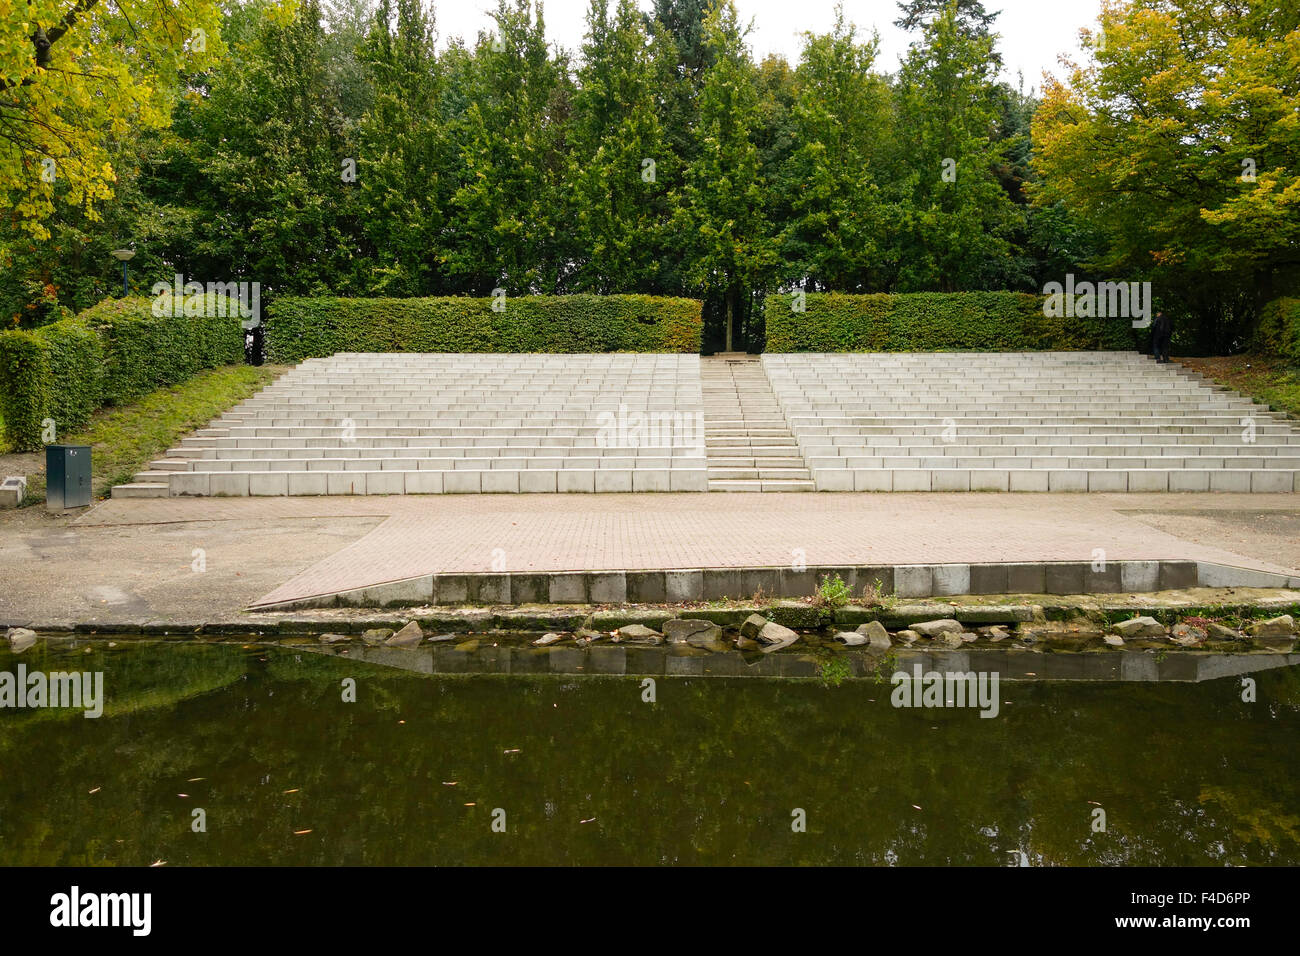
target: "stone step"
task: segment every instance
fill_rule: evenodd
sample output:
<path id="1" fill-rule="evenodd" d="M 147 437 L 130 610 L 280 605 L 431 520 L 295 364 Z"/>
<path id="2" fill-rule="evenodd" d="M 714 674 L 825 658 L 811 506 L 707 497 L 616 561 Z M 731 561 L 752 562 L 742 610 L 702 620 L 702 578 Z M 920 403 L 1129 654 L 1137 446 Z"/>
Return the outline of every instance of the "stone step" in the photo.
<path id="1" fill-rule="evenodd" d="M 756 480 L 728 479 L 716 480 L 710 479 L 709 484 L 709 491 L 714 492 L 813 492 L 817 490 L 812 481 L 782 480 Z"/>
<path id="2" fill-rule="evenodd" d="M 837 468 L 898 470 L 915 469 L 943 470 L 956 469 L 1024 469 L 1141 470 L 1157 469 L 1172 470 L 1249 470 L 1272 469 L 1291 470 L 1300 469 L 1300 457 L 1277 460 L 1260 458 L 1190 459 L 1171 457 L 1124 458 L 1120 459 L 1017 456 L 1013 458 L 852 458 L 835 460 L 813 457 L 808 458 L 809 467 L 819 470 L 833 470 Z"/>
<path id="3" fill-rule="evenodd" d="M 709 468 L 804 468 L 809 467 L 802 458 L 759 457 L 753 456 L 732 456 L 723 458 L 714 458 L 707 463 Z"/>
<path id="4" fill-rule="evenodd" d="M 798 443 L 793 436 L 765 435 L 740 435 L 736 436 L 706 436 L 705 447 L 710 450 L 744 446 L 762 445 L 768 447 L 785 447 L 798 450 Z"/>
<path id="5" fill-rule="evenodd" d="M 867 469 L 814 469 L 814 479 L 819 491 L 922 491 L 1125 492 L 1129 493 L 1214 491 L 1218 492 L 1285 493 L 1300 491 L 1300 471 L 1274 470 L 1172 470 L 990 469 Z"/>
<path id="6" fill-rule="evenodd" d="M 762 482 L 758 480 L 748 480 L 740 479 L 720 480 L 710 479 L 708 483 L 708 491 L 713 492 L 750 492 L 757 493 L 762 491 Z"/>
<path id="7" fill-rule="evenodd" d="M 592 470 L 599 471 L 648 469 L 691 470 L 706 467 L 707 458 L 701 456 L 687 459 L 655 458 L 594 459 L 590 458 L 522 458 L 518 459 L 478 458 L 419 459 L 414 458 L 282 459 L 208 459 L 195 461 L 186 469 L 158 473 L 166 475 L 185 473 L 253 473 L 311 471 L 431 471 L 438 472 L 499 470 L 522 471 Z"/>
<path id="8" fill-rule="evenodd" d="M 811 480 L 811 471 L 807 468 L 786 468 L 708 467 L 707 472 L 710 480 L 721 479 L 753 479 L 786 480 L 794 479 Z"/>
<path id="9" fill-rule="evenodd" d="M 148 482 L 146 483 L 130 483 L 114 486 L 111 491 L 111 498 L 142 498 L 167 497 L 169 493 L 169 485 L 161 482 Z"/>
<path id="10" fill-rule="evenodd" d="M 194 495 L 205 496 L 355 495 L 484 493 L 665 492 L 702 492 L 709 489 L 705 468 L 673 470 L 666 469 L 468 470 L 446 471 L 359 471 L 171 473 L 168 484 L 157 486 L 174 496 Z M 155 487 L 151 484 L 119 487 Z"/>

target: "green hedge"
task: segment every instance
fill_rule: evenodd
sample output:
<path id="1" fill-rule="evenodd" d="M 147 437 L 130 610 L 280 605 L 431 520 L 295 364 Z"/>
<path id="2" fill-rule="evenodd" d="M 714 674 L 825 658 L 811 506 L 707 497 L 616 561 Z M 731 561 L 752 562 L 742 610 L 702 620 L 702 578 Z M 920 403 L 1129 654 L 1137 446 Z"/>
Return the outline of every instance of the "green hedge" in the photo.
<path id="1" fill-rule="evenodd" d="M 696 300 L 635 295 L 509 296 L 501 313 L 492 311 L 492 299 L 460 297 L 400 299 L 278 298 L 266 311 L 266 346 L 268 361 L 285 364 L 341 352 L 514 352 L 595 353 L 619 351 L 699 353 L 703 306 Z"/>
<path id="2" fill-rule="evenodd" d="M 806 295 L 806 311 L 793 312 L 791 294 L 768 295 L 765 307 L 767 352 L 937 351 L 960 350 L 1015 351 L 1062 350 L 1127 350 L 1141 347 L 1149 333 L 1133 329 L 1129 319 L 1057 318 L 1043 315 L 1044 296 L 1011 292 L 970 292 L 852 295 L 831 293 Z"/>
<path id="3" fill-rule="evenodd" d="M 237 312 L 221 318 L 215 297 L 209 297 L 203 310 L 208 316 L 154 316 L 154 298 L 108 299 L 73 318 L 59 321 L 32 331 L 13 330 L 0 333 L 0 412 L 3 416 L 6 440 L 17 450 L 36 450 L 43 446 L 41 422 L 48 417 L 56 423 L 56 439 L 85 424 L 96 409 L 105 404 L 119 404 L 165 385 L 175 384 L 204 369 L 243 361 L 243 334 Z"/>
<path id="4" fill-rule="evenodd" d="M 1252 345 L 1253 350 L 1269 355 L 1276 356 L 1296 365 L 1300 365 L 1300 298 L 1280 298 L 1267 303 L 1263 308 Z"/>
<path id="5" fill-rule="evenodd" d="M 28 450 L 41 447 L 42 423 L 48 417 L 56 423 L 56 438 L 59 431 L 85 422 L 100 403 L 104 351 L 99 336 L 84 325 L 70 319 L 31 331 L 16 330 L 0 334 L 0 411 L 3 415 L 7 441 L 17 449 Z"/>

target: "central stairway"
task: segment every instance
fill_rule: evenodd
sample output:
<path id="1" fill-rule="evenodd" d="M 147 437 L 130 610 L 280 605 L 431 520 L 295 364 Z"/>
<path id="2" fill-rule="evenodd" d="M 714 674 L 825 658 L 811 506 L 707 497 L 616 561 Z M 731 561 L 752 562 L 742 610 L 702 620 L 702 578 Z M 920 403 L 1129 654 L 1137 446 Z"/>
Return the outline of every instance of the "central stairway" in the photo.
<path id="1" fill-rule="evenodd" d="M 700 359 L 709 491 L 773 492 L 782 491 L 812 492 L 815 485 L 758 357 L 737 353 L 725 353 Z"/>

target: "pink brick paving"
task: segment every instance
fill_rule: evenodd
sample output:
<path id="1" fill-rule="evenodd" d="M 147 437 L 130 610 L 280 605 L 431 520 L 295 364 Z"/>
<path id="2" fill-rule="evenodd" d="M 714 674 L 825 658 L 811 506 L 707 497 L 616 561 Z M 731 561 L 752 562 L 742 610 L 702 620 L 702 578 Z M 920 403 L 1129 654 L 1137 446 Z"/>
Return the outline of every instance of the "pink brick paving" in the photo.
<path id="1" fill-rule="evenodd" d="M 496 495 L 226 499 L 119 499 L 105 503 L 78 521 L 86 525 L 143 524 L 191 521 L 243 521 L 254 534 L 260 520 L 388 515 L 387 519 L 357 541 L 320 560 L 256 602 L 285 601 L 433 573 L 493 571 L 494 549 L 501 549 L 506 571 L 629 570 L 790 565 L 793 549 L 802 549 L 807 565 L 891 564 L 1091 560 L 1094 548 L 1105 548 L 1107 559 L 1196 559 L 1237 566 L 1296 573 L 1259 553 L 1248 555 L 1187 540 L 1145 524 L 1131 513 L 1197 509 L 1233 511 L 1272 506 L 1293 513 L 1300 504 L 1300 495 L 1225 495 L 918 494 L 786 494 Z"/>

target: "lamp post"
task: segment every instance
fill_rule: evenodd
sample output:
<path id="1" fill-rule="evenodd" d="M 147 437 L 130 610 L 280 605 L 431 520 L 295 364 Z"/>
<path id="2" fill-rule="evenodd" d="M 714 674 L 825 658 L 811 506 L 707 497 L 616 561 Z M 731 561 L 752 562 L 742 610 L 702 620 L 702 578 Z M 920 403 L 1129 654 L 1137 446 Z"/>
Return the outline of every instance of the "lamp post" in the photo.
<path id="1" fill-rule="evenodd" d="M 112 251 L 112 253 L 122 264 L 123 286 L 122 296 L 125 297 L 129 295 L 128 277 L 128 263 L 135 253 L 133 249 L 127 248 L 120 248 Z"/>

